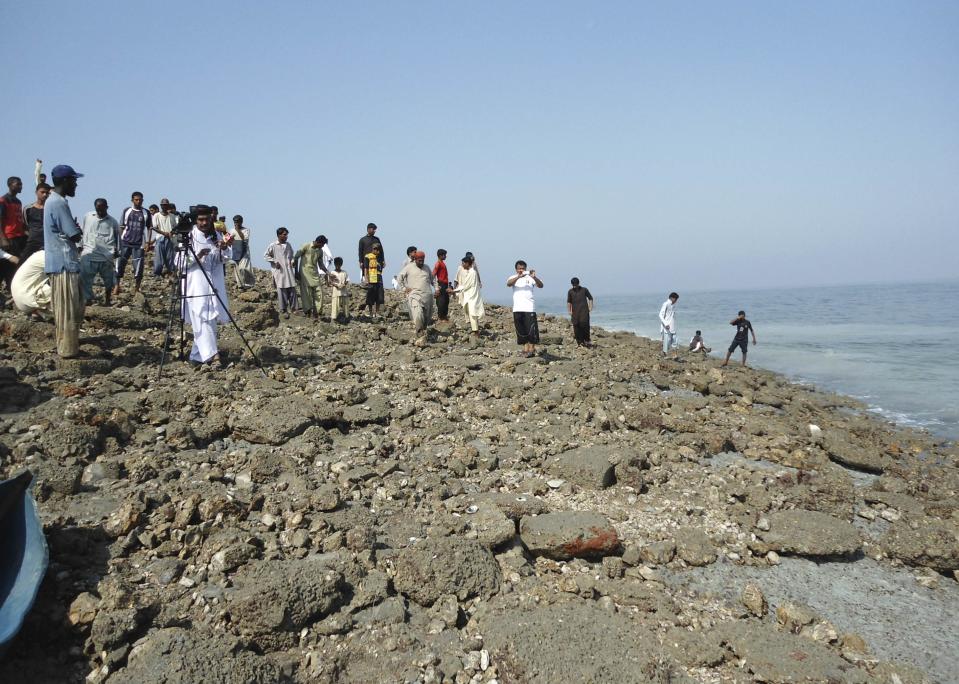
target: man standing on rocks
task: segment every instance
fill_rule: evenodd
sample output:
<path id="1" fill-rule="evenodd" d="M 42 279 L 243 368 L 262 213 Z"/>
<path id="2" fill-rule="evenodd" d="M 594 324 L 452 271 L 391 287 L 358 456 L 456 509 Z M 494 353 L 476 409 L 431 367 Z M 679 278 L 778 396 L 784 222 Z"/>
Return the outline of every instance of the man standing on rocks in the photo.
<path id="1" fill-rule="evenodd" d="M 572 287 L 568 292 L 567 301 L 568 311 L 571 317 L 574 335 L 578 346 L 591 347 L 590 332 L 590 313 L 593 307 L 594 300 L 589 290 L 581 286 L 578 278 L 574 276 L 571 280 Z"/>
<path id="2" fill-rule="evenodd" d="M 104 305 L 110 307 L 112 289 L 114 285 L 113 261 L 117 257 L 119 228 L 117 220 L 107 213 L 108 205 L 106 198 L 97 198 L 94 204 L 95 210 L 86 214 L 83 220 L 83 253 L 80 260 L 83 291 L 86 304 L 92 304 L 94 299 L 93 287 L 96 276 L 100 275 L 105 288 Z"/>
<path id="3" fill-rule="evenodd" d="M 157 276 L 168 275 L 174 273 L 173 263 L 176 247 L 173 233 L 177 220 L 171 209 L 171 203 L 166 197 L 160 200 L 159 212 L 152 216 L 153 226 L 156 236 L 154 246 L 153 273 Z"/>
<path id="4" fill-rule="evenodd" d="M 674 309 L 679 296 L 676 292 L 671 292 L 668 298 L 663 304 L 659 313 L 659 318 L 661 325 L 661 331 L 663 342 L 663 355 L 666 356 L 671 348 L 676 345 L 676 325 Z"/>
<path id="5" fill-rule="evenodd" d="M 374 244 L 379 245 L 379 249 L 381 269 L 385 266 L 385 258 L 382 244 L 379 238 L 375 235 L 377 228 L 376 223 L 368 223 L 366 235 L 360 238 L 358 245 L 358 260 L 361 274 L 366 274 L 368 261 L 367 256 L 372 250 Z M 362 300 L 358 311 L 362 312 L 365 306 L 369 306 L 372 314 L 372 306 Z M 363 284 L 369 284 L 367 280 L 363 280 Z M 367 301 L 369 298 L 369 290 L 367 290 Z"/>
<path id="6" fill-rule="evenodd" d="M 323 299 L 322 285 L 324 278 L 321 278 L 320 271 L 324 273 L 325 278 L 329 277 L 324 261 L 322 249 L 327 242 L 327 238 L 321 234 L 311 242 L 304 244 L 295 254 L 294 263 L 300 279 L 300 293 L 304 315 L 318 319 L 323 313 Z"/>
<path id="7" fill-rule="evenodd" d="M 120 226 L 121 231 L 120 240 L 119 258 L 116 265 L 117 278 L 114 294 L 119 294 L 121 289 L 121 283 L 128 260 L 132 259 L 135 283 L 134 292 L 139 292 L 143 276 L 145 248 L 148 242 L 152 224 L 151 214 L 143 206 L 143 192 L 136 191 L 131 194 L 132 206 L 125 208 L 121 215 Z"/>
<path id="8" fill-rule="evenodd" d="M 527 263 L 519 259 L 515 264 L 515 274 L 508 278 L 506 285 L 513 289 L 513 316 L 518 344 L 523 346 L 523 356 L 532 358 L 535 354 L 535 345 L 539 343 L 539 334 L 535 308 L 534 288 L 543 288 L 543 283 L 536 275 L 536 270 L 527 270 Z"/>
<path id="9" fill-rule="evenodd" d="M 445 263 L 447 252 L 444 248 L 437 251 L 437 261 L 434 266 L 432 272 L 436 282 L 436 293 L 437 315 L 439 321 L 448 321 L 449 299 L 449 279 L 448 270 Z"/>
<path id="10" fill-rule="evenodd" d="M 45 272 L 50 274 L 52 307 L 54 316 L 57 351 L 61 358 L 73 358 L 79 355 L 79 331 L 83 320 L 84 304 L 80 279 L 80 262 L 77 244 L 82 238 L 82 233 L 71 212 L 66 197 L 74 197 L 77 185 L 77 179 L 83 176 L 68 165 L 58 165 L 50 172 L 55 186 L 44 206 L 44 238 Z"/>
<path id="11" fill-rule="evenodd" d="M 227 324 L 230 319 L 226 309 L 227 299 L 223 269 L 224 262 L 230 258 L 232 237 L 222 236 L 214 228 L 210 207 L 198 205 L 196 223 L 190 234 L 191 243 L 197 259 L 193 259 L 193 254 L 185 253 L 181 257 L 187 259 L 185 313 L 188 317 L 193 331 L 194 341 L 190 356 L 192 362 L 200 364 L 218 364 L 220 360 L 217 343 L 217 323 Z"/>
<path id="12" fill-rule="evenodd" d="M 384 262 L 380 243 L 376 242 L 371 245 L 371 251 L 365 255 L 362 273 L 362 281 L 366 288 L 365 306 L 368 307 L 371 319 L 380 314 L 380 307 L 385 303 L 385 296 L 382 278 Z"/>
<path id="13" fill-rule="evenodd" d="M 46 182 L 37 184 L 36 191 L 36 201 L 30 206 L 25 208 L 23 212 L 27 235 L 26 243 L 19 260 L 24 263 L 33 253 L 43 250 L 44 245 L 43 238 L 43 209 L 45 202 L 51 191 L 50 187 Z"/>
<path id="14" fill-rule="evenodd" d="M 752 334 L 753 345 L 757 344 L 756 336 L 750 321 L 746 319 L 745 311 L 740 310 L 736 318 L 731 321 L 730 325 L 736 326 L 736 334 L 728 350 L 722 366 L 727 366 L 731 355 L 738 346 L 742 352 L 742 365 L 746 367 L 747 361 L 748 338 L 750 333 Z"/>
<path id="15" fill-rule="evenodd" d="M 366 265 L 366 255 L 372 251 L 373 244 L 380 245 L 381 260 L 380 258 L 381 267 L 385 267 L 385 259 L 383 256 L 383 247 L 381 241 L 375 234 L 377 230 L 377 225 L 370 222 L 367 226 L 367 231 L 366 235 L 360 238 L 358 246 L 358 260 L 361 271 L 365 269 Z"/>
<path id="16" fill-rule="evenodd" d="M 480 280 L 474 264 L 475 260 L 472 254 L 468 252 L 461 260 L 461 265 L 457 273 L 454 291 L 458 297 L 470 326 L 471 334 L 475 337 L 479 338 L 479 321 L 485 316 L 485 309 L 482 298 Z"/>
<path id="17" fill-rule="evenodd" d="M 13 176 L 7 179 L 8 192 L 0 198 L 0 249 L 15 257 L 15 260 L 7 259 L 0 260 L 0 274 L 9 290 L 11 286 L 11 282 L 20 262 L 20 258 L 27 241 L 22 204 L 17 196 L 22 190 L 22 181 L 19 177 Z"/>
<path id="18" fill-rule="evenodd" d="M 418 347 L 426 344 L 427 328 L 432 319 L 433 291 L 434 279 L 431 269 L 425 265 L 425 252 L 416 250 L 413 254 L 413 261 L 407 264 L 400 272 L 397 277 L 400 286 L 405 294 L 407 303 L 414 329 L 415 343 Z"/>
<path id="19" fill-rule="evenodd" d="M 276 230 L 277 240 L 271 244 L 265 252 L 264 257 L 271 267 L 274 280 L 277 289 L 280 312 L 288 319 L 296 304 L 296 284 L 293 265 L 294 253 L 287 241 L 289 232 L 286 228 L 281 226 Z"/>
<path id="20" fill-rule="evenodd" d="M 255 287 L 255 275 L 250 260 L 250 229 L 244 226 L 244 221 L 242 216 L 238 214 L 233 217 L 234 228 L 233 233 L 234 240 L 232 248 L 233 252 L 234 272 L 237 286 L 242 289 Z"/>

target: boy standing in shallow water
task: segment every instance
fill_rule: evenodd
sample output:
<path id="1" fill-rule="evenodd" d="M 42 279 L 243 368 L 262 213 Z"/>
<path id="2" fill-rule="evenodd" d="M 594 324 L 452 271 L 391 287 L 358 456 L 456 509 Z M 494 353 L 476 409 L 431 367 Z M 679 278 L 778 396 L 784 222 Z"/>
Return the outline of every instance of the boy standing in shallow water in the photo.
<path id="1" fill-rule="evenodd" d="M 728 350 L 722 366 L 727 366 L 731 355 L 736 348 L 740 347 L 742 351 L 742 365 L 746 367 L 748 341 L 748 337 L 750 333 L 752 334 L 753 344 L 757 344 L 756 337 L 752 325 L 745 317 L 745 311 L 740 310 L 737 317 L 730 322 L 731 325 L 736 326 L 737 330 L 733 341 Z"/>

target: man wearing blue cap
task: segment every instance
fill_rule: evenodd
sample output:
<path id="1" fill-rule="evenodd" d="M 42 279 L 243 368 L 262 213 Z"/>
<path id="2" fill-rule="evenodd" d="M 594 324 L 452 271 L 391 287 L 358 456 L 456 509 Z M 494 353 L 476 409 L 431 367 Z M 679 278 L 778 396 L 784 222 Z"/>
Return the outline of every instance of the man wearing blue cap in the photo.
<path id="1" fill-rule="evenodd" d="M 50 275 L 52 305 L 55 325 L 57 352 L 63 358 L 72 358 L 79 355 L 79 332 L 84 313 L 84 300 L 82 294 L 79 253 L 76 245 L 82 238 L 82 232 L 73 216 L 66 198 L 75 196 L 78 178 L 83 176 L 68 165 L 58 165 L 51 172 L 54 188 L 44 206 L 43 224 L 44 230 L 45 272 Z"/>

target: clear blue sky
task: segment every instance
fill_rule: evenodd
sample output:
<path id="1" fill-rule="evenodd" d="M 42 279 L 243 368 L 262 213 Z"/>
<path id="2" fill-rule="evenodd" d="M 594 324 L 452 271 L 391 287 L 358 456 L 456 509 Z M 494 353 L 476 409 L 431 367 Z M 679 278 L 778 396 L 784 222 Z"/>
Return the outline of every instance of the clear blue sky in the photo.
<path id="1" fill-rule="evenodd" d="M 556 295 L 577 275 L 597 293 L 955 278 L 959 251 L 959 2 L 660 2 L 497 2 L 56 2 L 6 4 L 0 53 L 7 68 L 2 120 L 6 131 L 1 174 L 31 178 L 33 159 L 71 164 L 86 175 L 72 204 L 75 213 L 89 211 L 96 196 L 106 196 L 116 216 L 138 188 L 151 204 L 168 195 L 180 207 L 199 202 L 216 203 L 228 217 L 241 212 L 253 230 L 257 261 L 280 224 L 288 227 L 297 246 L 322 232 L 355 273 L 356 243 L 370 220 L 378 223 L 392 273 L 408 245 L 448 249 L 454 265 L 467 248 L 476 254 L 489 287 L 510 273 L 514 259 L 526 258 Z"/>

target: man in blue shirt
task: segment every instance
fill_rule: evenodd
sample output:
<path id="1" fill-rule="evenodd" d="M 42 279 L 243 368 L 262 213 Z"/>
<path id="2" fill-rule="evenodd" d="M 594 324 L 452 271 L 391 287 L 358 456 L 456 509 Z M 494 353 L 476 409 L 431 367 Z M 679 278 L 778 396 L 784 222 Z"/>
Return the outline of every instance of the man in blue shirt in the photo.
<path id="1" fill-rule="evenodd" d="M 63 358 L 72 358 L 79 355 L 79 330 L 83 319 L 84 309 L 80 273 L 80 262 L 77 244 L 82 238 L 82 233 L 73 216 L 66 198 L 75 196 L 78 178 L 83 176 L 68 165 L 58 165 L 51 172 L 54 188 L 44 206 L 43 224 L 44 232 L 45 271 L 50 275 L 52 304 L 56 334 L 57 352 Z"/>

